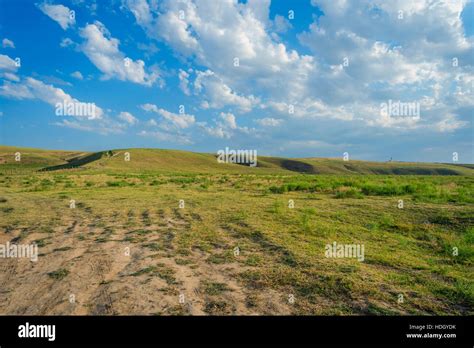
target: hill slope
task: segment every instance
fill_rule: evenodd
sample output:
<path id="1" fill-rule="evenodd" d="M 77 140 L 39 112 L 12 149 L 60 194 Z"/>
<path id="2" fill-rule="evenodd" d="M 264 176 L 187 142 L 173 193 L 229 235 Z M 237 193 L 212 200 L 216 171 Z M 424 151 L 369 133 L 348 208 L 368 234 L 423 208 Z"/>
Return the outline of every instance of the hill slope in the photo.
<path id="1" fill-rule="evenodd" d="M 64 151 L 58 150 L 47 150 L 6 146 L 0 146 L 0 169 L 16 169 L 25 168 L 46 171 L 78 168 L 89 171 L 138 172 L 181 173 L 213 173 L 284 174 L 300 173 L 317 174 L 371 174 L 404 175 L 474 175 L 474 169 L 472 165 L 432 163 L 386 162 L 370 162 L 366 161 L 318 158 L 298 158 L 294 159 L 273 157 L 259 156 L 257 167 L 250 167 L 243 165 L 218 163 L 214 154 L 188 152 L 188 151 L 156 149 L 123 149 L 95 152 Z M 15 152 L 21 152 L 21 162 L 15 161 Z M 130 156 L 130 161 L 124 160 L 127 152 Z"/>

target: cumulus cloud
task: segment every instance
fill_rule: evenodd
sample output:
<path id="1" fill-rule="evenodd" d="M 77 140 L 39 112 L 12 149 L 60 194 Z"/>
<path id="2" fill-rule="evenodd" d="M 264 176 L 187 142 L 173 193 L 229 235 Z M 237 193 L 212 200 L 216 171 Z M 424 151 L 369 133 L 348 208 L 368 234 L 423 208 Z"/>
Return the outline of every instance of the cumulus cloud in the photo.
<path id="1" fill-rule="evenodd" d="M 50 113 L 55 116 L 58 104 L 67 105 L 85 105 L 86 102 L 81 101 L 75 98 L 61 89 L 29 76 L 16 82 L 4 81 L 0 88 L 0 96 L 11 99 L 24 100 L 40 100 L 48 104 L 56 110 Z M 93 103 L 89 103 L 92 108 L 92 114 L 81 115 L 75 114 L 69 114 L 73 117 L 60 117 L 60 119 L 52 124 L 57 126 L 98 133 L 102 135 L 123 133 L 125 128 L 123 124 L 115 121 L 106 115 L 103 109 Z"/>
<path id="2" fill-rule="evenodd" d="M 324 13 L 311 24 L 308 30 L 298 36 L 300 43 L 308 48 L 312 54 L 302 54 L 280 42 L 273 32 L 285 32 L 290 25 L 283 16 L 277 15 L 272 22 L 269 18 L 269 1 L 225 2 L 216 7 L 214 1 L 206 0 L 180 2 L 165 0 L 158 6 L 144 0 L 130 0 L 124 2 L 148 36 L 164 42 L 184 59 L 204 66 L 208 70 L 194 72 L 194 94 L 204 99 L 200 107 L 220 109 L 231 105 L 241 112 L 248 112 L 258 107 L 268 111 L 278 104 L 286 106 L 281 116 L 307 118 L 325 118 L 365 123 L 374 127 L 409 129 L 424 127 L 434 130 L 439 122 L 452 122 L 455 129 L 465 126 L 460 114 L 451 103 L 454 97 L 462 105 L 472 105 L 473 97 L 465 86 L 453 89 L 452 82 L 459 75 L 472 75 L 473 38 L 465 36 L 460 15 L 466 4 L 464 0 L 449 2 L 422 0 L 415 2 L 401 0 L 386 2 L 371 0 L 351 1 L 312 0 Z M 424 114 L 419 120 L 391 119 L 380 114 L 380 103 L 391 99 L 418 102 L 431 97 L 435 105 L 429 106 L 422 103 Z M 180 75 L 180 88 L 188 94 L 192 76 L 186 72 Z M 297 106 L 297 113 L 289 114 L 286 109 L 289 104 Z M 456 71 L 450 62 L 456 56 L 460 63 Z"/>
<path id="3" fill-rule="evenodd" d="M 5 48 L 15 48 L 14 42 L 8 39 L 9 38 L 4 38 L 2 41 L 2 47 Z"/>
<path id="4" fill-rule="evenodd" d="M 193 115 L 183 114 L 175 114 L 163 109 L 159 109 L 157 113 L 170 122 L 175 126 L 179 128 L 187 128 L 191 126 L 195 122 L 195 118 Z"/>
<path id="5" fill-rule="evenodd" d="M 2 77 L 6 78 L 5 79 L 17 82 L 20 81 L 20 77 L 13 73 L 8 72 L 4 72 L 6 73 L 3 73 Z"/>
<path id="6" fill-rule="evenodd" d="M 139 106 L 139 107 L 148 112 L 158 112 L 159 108 L 155 105 L 153 104 L 147 103 Z"/>
<path id="7" fill-rule="evenodd" d="M 16 99 L 29 98 L 30 94 L 28 88 L 17 83 L 15 83 L 20 81 L 20 79 L 16 74 L 19 67 L 16 61 L 6 55 L 0 55 L 0 77 L 4 78 L 3 83 L 0 87 L 0 95 Z"/>
<path id="8" fill-rule="evenodd" d="M 8 98 L 21 99 L 38 99 L 56 108 L 57 104 L 85 104 L 82 102 L 68 94 L 61 89 L 48 84 L 46 84 L 39 80 L 29 77 L 27 77 L 20 82 L 14 83 L 5 80 L 4 83 L 0 88 L 0 95 Z M 88 116 L 89 119 L 100 119 L 104 113 L 102 109 L 94 104 L 93 107 L 93 114 Z"/>
<path id="9" fill-rule="evenodd" d="M 274 28 L 275 28 L 275 32 L 280 33 L 284 33 L 288 31 L 292 26 L 289 20 L 286 18 L 280 15 L 276 15 L 273 22 Z"/>
<path id="10" fill-rule="evenodd" d="M 235 116 L 246 112 L 246 119 L 265 129 L 264 135 L 272 133 L 298 135 L 298 141 L 318 146 L 324 143 L 314 142 L 311 132 L 327 131 L 336 139 L 349 128 L 361 138 L 374 134 L 419 134 L 433 132 L 454 132 L 472 126 L 474 37 L 466 36 L 461 14 L 468 1 L 408 0 L 381 1 L 311 0 L 312 4 L 320 9 L 309 26 L 294 39 L 285 34 L 285 41 L 278 36 L 291 28 L 290 22 L 280 13 L 270 19 L 270 0 L 222 1 L 217 6 L 215 0 L 158 1 L 152 0 L 123 0 L 123 7 L 128 9 L 151 41 L 137 46 L 152 56 L 156 51 L 156 39 L 177 57 L 171 71 L 177 71 L 178 86 L 192 104 L 206 113 L 215 112 L 216 118 L 208 123 L 196 121 L 194 115 L 174 113 L 152 104 L 142 104 L 142 109 L 152 113 L 154 118 L 139 124 L 152 128 L 141 133 L 166 142 L 175 138 L 185 142 L 191 132 L 199 129 L 212 136 L 225 139 L 242 134 L 261 134 L 240 125 L 243 121 Z M 77 46 L 102 73 L 104 79 L 115 79 L 149 86 L 163 83 L 159 70 L 139 59 L 128 59 L 117 39 L 99 22 L 86 25 L 78 31 L 80 44 L 75 44 L 69 37 L 62 40 L 60 46 Z M 18 76 L 18 69 L 11 58 L 0 55 L 0 74 L 4 80 L 0 94 L 14 98 L 52 100 L 58 91 L 45 88 L 45 96 L 31 86 L 32 82 Z M 381 113 L 381 103 L 386 103 L 389 99 L 420 104 L 421 117 L 393 117 Z M 56 14 L 52 17 L 65 29 L 75 25 Z M 69 126 L 91 128 L 90 124 L 69 120 Z M 66 13 L 69 9 L 61 5 L 46 5 L 59 8 L 55 13 Z M 338 134 L 329 132 L 335 125 L 344 130 Z M 47 87 L 46 80 L 33 75 Z M 122 118 L 123 128 L 131 124 Z"/>
<path id="11" fill-rule="evenodd" d="M 65 30 L 69 27 L 74 26 L 75 22 L 75 16 L 73 12 L 67 7 L 62 5 L 54 5 L 46 3 L 43 3 L 37 6 L 42 12 L 55 21 L 60 25 L 63 30 Z"/>
<path id="12" fill-rule="evenodd" d="M 233 129 L 237 129 L 237 125 L 236 123 L 235 116 L 231 113 L 221 113 L 219 116 L 221 120 L 221 125 L 226 128 Z"/>
<path id="13" fill-rule="evenodd" d="M 255 120 L 255 122 L 264 127 L 275 127 L 280 125 L 283 121 L 282 119 L 268 118 L 261 118 L 263 119 L 259 119 Z"/>
<path id="14" fill-rule="evenodd" d="M 247 127 L 241 127 L 237 125 L 236 118 L 234 114 L 221 112 L 218 117 L 215 121 L 215 125 L 209 126 L 205 123 L 200 124 L 200 127 L 208 134 L 214 137 L 228 139 L 232 137 L 237 133 L 243 133 L 248 134 L 254 130 Z"/>
<path id="15" fill-rule="evenodd" d="M 250 112 L 254 106 L 259 103 L 259 99 L 254 97 L 253 95 L 247 96 L 239 95 L 226 84 L 213 71 L 208 70 L 206 71 L 197 71 L 197 76 L 194 82 L 194 90 L 198 92 L 198 94 L 202 93 L 207 100 L 203 101 L 202 106 L 205 108 L 212 108 L 219 109 L 228 106 L 235 106 L 242 112 Z"/>
<path id="16" fill-rule="evenodd" d="M 183 131 L 188 131 L 195 123 L 195 119 L 194 115 L 184 114 L 186 113 L 178 114 L 170 112 L 153 104 L 148 103 L 146 104 L 140 105 L 140 108 L 148 112 L 154 113 L 161 116 L 161 120 L 158 122 L 153 118 L 146 122 L 148 127 L 157 127 L 161 130 L 154 129 L 148 130 L 143 130 L 138 133 L 139 136 L 149 137 L 161 142 L 165 142 L 177 144 L 186 144 L 188 145 L 193 143 L 192 138 L 190 134 L 183 133 Z"/>
<path id="17" fill-rule="evenodd" d="M 447 122 L 452 122 L 455 129 L 467 124 L 455 121 L 458 116 L 453 116 L 453 105 L 448 100 L 452 98 L 452 83 L 459 74 L 473 75 L 472 59 L 474 44 L 472 37 L 465 37 L 461 15 L 467 1 L 457 1 L 449 2 L 421 0 L 416 2 L 402 1 L 381 2 L 370 0 L 363 0 L 359 2 L 316 0 L 312 3 L 326 13 L 312 24 L 308 31 L 299 35 L 300 42 L 312 50 L 315 56 L 320 57 L 320 64 L 329 68 L 318 78 L 314 78 L 311 90 L 328 104 L 345 104 L 352 109 L 354 119 L 363 118 L 370 124 L 388 127 L 401 127 L 414 128 L 413 122 L 389 119 L 381 115 L 357 113 L 360 108 L 356 105 L 348 106 L 355 100 L 377 110 L 377 105 L 390 99 L 398 99 L 408 102 L 431 98 L 434 105 L 421 105 L 424 113 L 416 127 L 432 128 L 443 119 Z M 454 57 L 459 66 L 453 66 Z M 461 102 L 469 104 L 469 100 L 465 99 Z M 323 92 L 333 90 L 339 93 Z"/>
<path id="18" fill-rule="evenodd" d="M 402 47 L 407 56 L 415 61 L 430 57 L 429 61 L 442 57 L 452 57 L 452 53 L 467 50 L 472 50 L 472 40 L 465 37 L 460 14 L 468 2 L 464 0 L 454 1 L 441 1 L 421 0 L 415 2 L 402 0 L 383 2 L 372 0 L 362 0 L 358 2 L 322 0 L 312 0 L 312 3 L 326 13 L 318 22 L 312 24 L 310 34 L 322 46 L 326 48 L 327 40 L 336 39 L 333 43 L 335 45 L 331 52 L 324 52 L 322 47 L 320 54 L 337 56 L 343 48 L 344 38 L 338 38 L 338 32 L 356 33 L 360 37 L 370 41 L 394 42 Z M 353 16 L 356 12 L 361 14 L 358 16 Z M 431 51 L 431 57 L 427 54 Z"/>
<path id="19" fill-rule="evenodd" d="M 151 119 L 145 123 L 149 126 L 154 127 L 158 126 L 158 124 L 155 119 Z"/>
<path id="20" fill-rule="evenodd" d="M 83 80 L 83 76 L 81 72 L 80 71 L 76 71 L 72 73 L 71 72 L 71 76 L 79 80 Z"/>
<path id="21" fill-rule="evenodd" d="M 275 98 L 286 98 L 299 95 L 303 89 L 309 72 L 314 69 L 312 57 L 300 55 L 294 50 L 288 50 L 284 44 L 275 42 L 267 32 L 269 5 L 270 1 L 249 1 L 245 4 L 230 1 L 221 3 L 218 7 L 213 1 L 184 2 L 164 1 L 160 7 L 160 12 L 154 9 L 144 0 L 126 2 L 130 10 L 134 15 L 138 24 L 143 27 L 150 37 L 166 42 L 179 54 L 188 59 L 196 59 L 198 64 L 208 67 L 216 79 L 236 95 L 243 95 L 251 82 L 254 92 L 271 92 Z M 219 104 L 216 100 L 215 105 Z"/>
<path id="22" fill-rule="evenodd" d="M 8 72 L 13 73 L 17 71 L 19 66 L 15 60 L 6 55 L 4 55 L 0 54 L 0 73 L 3 72 Z"/>
<path id="23" fill-rule="evenodd" d="M 71 46 L 75 44 L 70 38 L 63 38 L 60 43 L 60 46 L 63 47 L 67 47 Z"/>
<path id="24" fill-rule="evenodd" d="M 4 81 L 4 82 L 0 87 L 0 96 L 16 99 L 32 99 L 35 97 L 34 96 L 27 86 L 23 84 L 17 83 L 13 83 L 9 81 Z"/>
<path id="25" fill-rule="evenodd" d="M 119 50 L 119 40 L 112 37 L 110 33 L 104 25 L 98 21 L 93 24 L 89 24 L 80 30 L 79 34 L 85 41 L 80 45 L 80 49 L 89 59 L 103 74 L 104 79 L 116 78 L 122 81 L 128 81 L 139 84 L 150 86 L 158 81 L 162 82 L 159 78 L 159 70 L 155 67 L 151 68 L 148 72 L 145 69 L 145 63 L 141 60 L 134 61 Z"/>
<path id="26" fill-rule="evenodd" d="M 147 103 L 147 104 L 140 105 L 142 109 L 148 112 L 153 112 L 161 116 L 165 120 L 166 120 L 168 124 L 176 128 L 183 129 L 191 127 L 195 123 L 195 119 L 194 115 L 183 113 L 178 114 L 170 112 L 164 109 L 156 107 L 156 105 Z M 166 127 L 166 124 L 162 125 Z"/>
<path id="27" fill-rule="evenodd" d="M 182 90 L 184 94 L 189 95 L 191 94 L 189 87 L 189 82 L 188 77 L 189 79 L 189 73 L 181 69 L 180 69 L 178 74 L 179 80 L 179 86 L 181 90 Z"/>
<path id="28" fill-rule="evenodd" d="M 139 122 L 137 118 L 132 115 L 131 113 L 127 112 L 120 112 L 120 113 L 118 116 L 119 119 L 126 122 L 126 123 L 130 125 L 134 125 L 138 123 Z"/>

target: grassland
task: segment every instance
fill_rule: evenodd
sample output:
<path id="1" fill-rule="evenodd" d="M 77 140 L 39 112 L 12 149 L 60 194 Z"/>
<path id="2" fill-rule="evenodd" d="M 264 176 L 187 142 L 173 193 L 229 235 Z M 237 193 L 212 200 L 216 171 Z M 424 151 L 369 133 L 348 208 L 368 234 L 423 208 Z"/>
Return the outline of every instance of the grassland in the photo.
<path id="1" fill-rule="evenodd" d="M 213 155 L 170 150 L 126 149 L 91 153 L 0 147 L 0 243 L 37 243 L 40 254 L 37 262 L 21 259 L 0 259 L 0 314 L 98 314 L 215 315 L 244 314 L 341 315 L 474 314 L 474 170 L 467 165 L 348 161 L 329 159 L 292 159 L 259 157 L 259 166 L 254 168 L 233 164 L 219 164 Z M 325 258 L 325 246 L 334 242 L 365 245 L 364 262 L 351 258 Z M 14 152 L 21 152 L 21 162 L 14 162 Z M 130 152 L 130 161 L 124 161 L 124 152 Z"/>

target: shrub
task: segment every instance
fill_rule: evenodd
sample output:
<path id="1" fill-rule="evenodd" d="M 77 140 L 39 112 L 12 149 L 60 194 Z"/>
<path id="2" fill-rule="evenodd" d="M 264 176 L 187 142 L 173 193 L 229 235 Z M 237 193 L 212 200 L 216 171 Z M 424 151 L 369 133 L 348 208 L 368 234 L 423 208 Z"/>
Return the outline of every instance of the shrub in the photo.
<path id="1" fill-rule="evenodd" d="M 348 198 L 359 198 L 357 199 L 363 198 L 363 195 L 357 189 L 351 188 L 352 189 L 344 190 L 340 190 L 336 191 L 335 196 L 335 198 L 339 199 Z"/>
<path id="2" fill-rule="evenodd" d="M 279 187 L 275 186 L 272 186 L 269 188 L 270 192 L 274 193 L 278 193 L 281 194 L 286 192 L 287 190 L 286 186 L 284 185 Z"/>
<path id="3" fill-rule="evenodd" d="M 48 273 L 48 276 L 52 278 L 57 280 L 61 280 L 66 277 L 69 273 L 69 271 L 63 268 L 52 272 Z"/>
<path id="4" fill-rule="evenodd" d="M 106 184 L 109 187 L 123 187 L 128 185 L 129 184 L 125 181 L 107 181 Z"/>

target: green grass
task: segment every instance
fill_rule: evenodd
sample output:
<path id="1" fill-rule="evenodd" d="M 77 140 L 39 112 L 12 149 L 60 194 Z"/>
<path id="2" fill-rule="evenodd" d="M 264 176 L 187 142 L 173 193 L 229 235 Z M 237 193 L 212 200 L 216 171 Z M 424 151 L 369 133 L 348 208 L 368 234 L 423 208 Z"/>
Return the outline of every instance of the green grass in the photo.
<path id="1" fill-rule="evenodd" d="M 126 246 L 130 246 L 133 255 L 147 255 L 126 271 L 139 286 L 156 280 L 175 290 L 183 279 L 177 269 L 186 269 L 185 275 L 200 274 L 199 285 L 204 296 L 202 310 L 209 314 L 233 314 L 237 308 L 225 298 L 237 294 L 222 280 L 227 277 L 241 287 L 248 307 L 259 313 L 272 314 L 263 295 L 270 293 L 273 299 L 286 306 L 288 294 L 294 294 L 296 299 L 290 310 L 294 314 L 350 315 L 378 314 L 473 315 L 474 251 L 474 177 L 472 168 L 447 164 L 378 163 L 329 159 L 305 159 L 291 160 L 263 157 L 257 168 L 218 164 L 213 155 L 169 150 L 132 149 L 130 163 L 123 160 L 123 150 L 115 150 L 73 169 L 37 171 L 48 166 L 62 165 L 72 158 L 91 159 L 87 153 L 55 152 L 25 149 L 22 164 L 11 162 L 13 148 L 0 147 L 0 156 L 8 163 L 0 165 L 0 233 L 9 240 L 36 241 L 42 252 L 52 252 L 64 262 L 58 270 L 47 274 L 53 279 L 74 278 L 75 247 L 94 250 L 99 256 L 102 249 L 114 242 L 114 252 L 118 253 Z M 335 242 L 349 244 L 364 244 L 365 260 L 325 258 L 325 245 Z M 77 234 L 65 234 L 72 221 L 79 222 Z M 72 246 L 55 244 L 56 240 L 73 241 Z M 70 199 L 75 199 L 76 209 L 69 209 Z M 172 259 L 174 263 L 160 263 L 161 258 Z M 405 302 L 398 303 L 398 294 L 404 294 Z M 185 200 L 185 209 L 179 209 L 179 200 Z M 234 255 L 234 247 L 239 247 L 240 255 Z"/>
<path id="2" fill-rule="evenodd" d="M 298 182 L 287 182 L 280 185 L 273 185 L 268 187 L 269 193 L 279 194 L 283 194 L 288 192 L 299 191 L 311 193 L 317 192 L 326 193 L 331 193 L 337 198 L 362 198 L 370 196 L 402 197 L 407 196 L 414 200 L 422 202 L 441 202 L 464 203 L 474 203 L 474 193 L 473 182 L 470 177 L 406 176 L 369 176 L 365 175 L 353 177 L 349 179 L 339 176 L 310 176 L 300 177 Z"/>
<path id="3" fill-rule="evenodd" d="M 222 293 L 230 290 L 226 284 L 225 283 L 213 282 L 203 282 L 202 287 L 205 294 L 209 295 L 214 296 L 222 294 Z"/>
<path id="4" fill-rule="evenodd" d="M 61 280 L 65 278 L 69 273 L 69 271 L 65 269 L 62 268 L 55 271 L 48 273 L 48 276 L 53 279 L 57 280 Z"/>
<path id="5" fill-rule="evenodd" d="M 16 173 L 21 166 L 21 172 L 41 170 L 85 170 L 92 172 L 112 171 L 122 173 L 138 172 L 143 174 L 162 173 L 166 174 L 177 173 L 187 173 L 192 174 L 201 173 L 284 174 L 300 173 L 315 174 L 345 174 L 349 175 L 358 174 L 407 175 L 473 175 L 474 170 L 471 166 L 459 164 L 392 162 L 370 162 L 353 160 L 346 162 L 341 159 L 306 158 L 296 159 L 290 159 L 260 156 L 257 167 L 253 168 L 235 164 L 222 164 L 217 162 L 214 154 L 196 153 L 174 150 L 150 149 L 119 149 L 96 152 L 85 152 L 35 149 L 6 146 L 0 146 L 0 158 L 3 162 L 0 173 Z M 303 187 L 294 187 L 289 190 L 300 190 L 305 189 L 305 183 L 294 183 Z M 15 152 L 21 152 L 21 162 L 15 162 Z M 173 179 L 188 184 L 192 179 Z M 130 153 L 130 161 L 125 161 L 125 153 Z"/>

